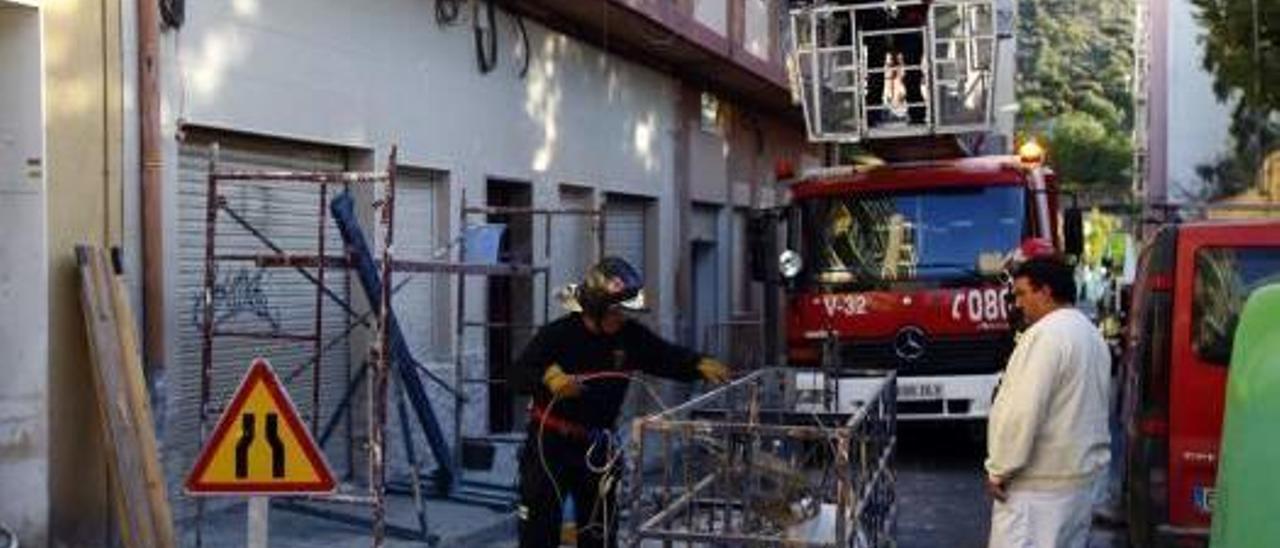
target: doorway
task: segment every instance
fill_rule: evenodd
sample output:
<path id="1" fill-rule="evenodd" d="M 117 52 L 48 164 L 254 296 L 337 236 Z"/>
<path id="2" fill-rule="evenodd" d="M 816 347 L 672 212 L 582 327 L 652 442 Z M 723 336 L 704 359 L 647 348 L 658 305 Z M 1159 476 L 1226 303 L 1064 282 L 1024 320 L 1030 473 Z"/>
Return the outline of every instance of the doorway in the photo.
<path id="1" fill-rule="evenodd" d="M 516 395 L 507 384 L 510 368 L 532 335 L 533 317 L 533 281 L 531 277 L 494 276 L 488 278 L 487 305 L 488 376 L 493 382 L 489 391 L 489 432 L 511 432 L 519 421 L 528 397 Z M 499 262 L 515 264 L 532 264 L 532 215 L 500 213 L 488 215 L 487 222 L 503 224 L 507 227 L 499 247 Z M 487 205 L 506 207 L 532 207 L 532 188 L 526 183 L 503 180 L 490 180 L 487 184 Z"/>
<path id="2" fill-rule="evenodd" d="M 716 242 L 707 240 L 693 240 L 692 245 L 692 312 L 689 325 L 692 331 L 688 339 L 697 350 L 706 349 L 709 328 L 715 324 L 717 318 L 718 296 L 718 267 L 716 259 Z"/>

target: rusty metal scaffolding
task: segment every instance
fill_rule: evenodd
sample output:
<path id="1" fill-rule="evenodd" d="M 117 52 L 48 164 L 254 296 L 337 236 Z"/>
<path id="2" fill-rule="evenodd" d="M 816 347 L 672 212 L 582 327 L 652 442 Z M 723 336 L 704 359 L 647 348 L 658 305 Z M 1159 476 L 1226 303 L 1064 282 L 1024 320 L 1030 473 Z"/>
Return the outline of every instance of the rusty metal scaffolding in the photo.
<path id="1" fill-rule="evenodd" d="M 396 153 L 393 147 L 384 170 L 365 172 L 306 171 L 220 171 L 218 145 L 211 145 L 207 184 L 200 391 L 200 434 L 203 441 L 221 409 L 211 405 L 215 349 L 219 338 L 247 338 L 311 343 L 311 357 L 301 364 L 284 364 L 282 379 L 287 386 L 309 371 L 312 377 L 310 427 L 323 447 L 344 416 L 348 419 L 348 437 L 356 392 L 373 372 L 369 390 L 368 491 L 363 493 L 349 493 L 275 500 L 275 504 L 283 509 L 341 522 L 371 525 L 375 547 L 381 545 L 386 534 L 434 543 L 426 521 L 424 498 L 433 495 L 453 498 L 469 504 L 504 505 L 483 489 L 496 486 L 466 481 L 454 473 L 460 460 L 463 435 L 461 421 L 467 398 L 461 391 L 461 384 L 501 384 L 493 379 L 467 379 L 463 373 L 463 336 L 467 328 L 534 329 L 538 326 L 465 321 L 465 279 L 470 276 L 544 277 L 543 317 L 550 313 L 551 216 L 582 215 L 594 218 L 595 256 L 599 257 L 603 244 L 602 211 L 595 209 L 466 206 L 465 190 L 461 202 L 459 235 L 447 248 L 459 247 L 459 260 L 465 259 L 465 231 L 468 215 L 487 214 L 545 217 L 547 265 L 505 263 L 487 264 L 432 260 L 412 261 L 393 259 Z M 456 275 L 455 387 L 418 363 L 414 372 L 428 378 L 454 398 L 455 446 L 440 464 L 444 478 L 435 486 L 424 484 L 405 412 L 405 388 L 397 383 L 397 407 L 411 477 L 408 486 L 386 478 L 386 434 L 389 372 L 396 357 L 391 331 L 395 329 L 392 296 L 413 277 L 392 284 L 392 272 Z M 293 269 L 316 288 L 312 333 L 220 329 L 212 316 L 217 267 L 220 262 L 247 263 L 262 269 Z M 328 253 L 326 246 L 331 184 L 346 190 L 355 185 L 384 185 L 385 193 L 372 204 L 379 210 L 378 223 L 383 235 L 378 242 L 376 268 L 381 279 L 378 307 L 362 312 L 326 284 L 326 270 L 356 268 L 357 259 L 349 250 Z M 230 205 L 219 189 L 229 185 L 312 185 L 318 188 L 317 240 L 314 249 L 284 249 Z M 327 420 L 321 423 L 321 382 L 323 357 L 361 326 L 374 334 L 367 360 L 346 381 L 346 392 Z M 262 245 L 263 253 L 218 253 L 218 217 L 223 214 Z M 386 494 L 411 494 L 417 518 L 417 529 L 386 523 Z M 348 318 L 343 331 L 325 340 L 324 319 L 325 302 L 338 306 Z M 370 519 L 310 506 L 302 502 L 371 505 L 372 515 Z M 197 499 L 196 545 L 202 544 L 203 500 Z M 463 492 L 469 485 L 476 493 Z"/>
<path id="2" fill-rule="evenodd" d="M 602 256 L 604 244 L 603 211 L 599 208 L 552 208 L 509 206 L 468 206 L 465 188 L 460 196 L 462 205 L 458 214 L 459 225 L 464 231 L 469 225 L 469 215 L 505 215 L 513 217 L 527 217 L 544 219 L 543 263 L 531 258 L 530 264 L 506 263 L 501 267 L 515 269 L 515 274 L 535 279 L 541 275 L 543 281 L 541 300 L 543 322 L 551 321 L 551 287 L 550 266 L 552 251 L 552 219 L 561 216 L 583 216 L 592 220 L 593 262 Z M 518 331 L 535 332 L 542 325 L 536 321 L 526 324 L 514 322 L 499 323 L 486 320 L 469 321 L 465 317 L 466 298 L 465 284 L 468 274 L 486 274 L 459 270 L 456 274 L 457 288 L 455 306 L 454 359 L 455 377 L 461 385 L 482 386 L 489 390 L 506 389 L 505 380 L 488 377 L 467 377 L 465 369 L 465 337 L 468 329 L 483 329 L 485 334 L 486 348 L 490 348 L 489 337 L 494 330 L 504 330 L 510 333 Z M 487 444 L 499 443 L 520 444 L 524 440 L 518 436 L 505 437 L 495 436 L 467 438 L 462 421 L 466 411 L 466 399 L 457 398 L 454 409 L 455 459 L 462 461 L 464 442 L 475 441 Z M 466 240 L 461 243 L 460 257 L 466 254 Z"/>
<path id="3" fill-rule="evenodd" d="M 346 337 L 359 325 L 372 329 L 375 335 L 368 354 L 373 374 L 370 386 L 369 442 L 367 448 L 369 463 L 368 491 L 362 494 L 337 494 L 306 499 L 337 503 L 367 504 L 372 507 L 372 531 L 374 546 L 380 546 L 386 533 L 385 427 L 390 344 L 387 329 L 392 291 L 391 279 L 393 268 L 392 252 L 395 193 L 396 149 L 392 147 L 385 170 L 365 172 L 329 171 L 219 171 L 219 147 L 212 144 L 208 174 L 205 230 L 199 423 L 202 444 L 207 436 L 210 423 L 222 410 L 211 403 L 215 345 L 218 338 L 243 338 L 312 342 L 312 358 L 286 375 L 286 384 L 310 367 L 312 375 L 311 412 L 310 423 L 313 431 L 319 427 L 322 356 L 339 340 Z M 254 262 L 261 268 L 292 268 L 316 287 L 313 333 L 263 332 L 219 329 L 214 320 L 214 296 L 218 262 Z M 326 232 L 330 185 L 352 186 L 384 184 L 384 195 L 373 205 L 380 211 L 378 223 L 384 234 L 379 243 L 381 285 L 380 306 L 377 313 L 358 314 L 344 297 L 337 294 L 325 284 L 326 269 L 334 266 L 347 267 L 346 256 L 326 257 Z M 219 190 L 223 185 L 312 185 L 318 188 L 318 213 L 316 255 L 298 255 L 287 252 L 230 206 Z M 270 253 L 257 254 L 218 254 L 217 226 L 219 213 L 226 215 L 263 245 Z M 333 301 L 354 320 L 345 332 L 325 343 L 323 327 L 323 310 L 326 299 Z M 197 499 L 196 545 L 202 545 L 203 499 Z M 416 499 L 421 529 L 418 535 L 426 537 L 425 521 L 420 500 Z"/>
<path id="4" fill-rule="evenodd" d="M 762 319 L 735 319 L 713 323 L 706 327 L 701 351 L 706 355 L 713 356 L 726 363 L 732 364 L 736 371 L 752 371 L 764 367 L 767 362 L 764 349 L 765 328 Z"/>
<path id="5" fill-rule="evenodd" d="M 837 401 L 839 379 L 821 371 L 772 368 L 758 371 L 664 412 L 634 420 L 630 434 L 629 521 L 625 540 L 631 547 L 659 542 L 696 546 L 716 545 L 880 547 L 893 545 L 892 533 L 896 519 L 895 478 L 892 466 L 896 447 L 895 374 L 890 372 L 858 378 L 871 386 L 852 410 Z"/>

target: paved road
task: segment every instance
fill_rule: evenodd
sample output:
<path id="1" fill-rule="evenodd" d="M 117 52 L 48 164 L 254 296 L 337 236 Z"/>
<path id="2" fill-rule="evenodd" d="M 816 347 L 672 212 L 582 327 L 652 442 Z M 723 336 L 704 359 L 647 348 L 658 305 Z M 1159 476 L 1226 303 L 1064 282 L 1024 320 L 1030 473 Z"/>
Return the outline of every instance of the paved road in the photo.
<path id="1" fill-rule="evenodd" d="M 899 504 L 898 545 L 903 548 L 980 548 L 985 546 L 989 527 L 990 502 L 983 490 L 981 465 L 985 452 L 985 445 L 963 425 L 902 423 L 900 427 L 900 443 L 897 463 Z M 510 514 L 433 499 L 428 505 L 428 516 L 434 532 L 444 538 L 443 546 L 515 548 L 513 520 Z M 272 512 L 272 546 L 356 546 L 368 544 L 368 527 L 347 525 L 277 510 Z M 206 546 L 237 546 L 243 543 L 244 523 L 243 505 L 239 504 L 207 516 Z M 406 497 L 396 497 L 391 501 L 392 522 L 405 526 L 413 525 L 412 506 Z M 1089 548 L 1107 548 L 1117 546 L 1106 532 L 1095 531 Z M 184 526 L 184 546 L 193 545 L 193 530 Z M 389 546 L 417 546 L 422 544 L 402 540 L 390 542 Z M 351 512 L 364 517 L 368 511 L 356 509 Z"/>
<path id="2" fill-rule="evenodd" d="M 970 433 L 972 429 L 960 424 L 930 424 L 904 423 L 899 427 L 898 480 L 897 484 L 899 505 L 898 540 L 902 548 L 928 548 L 946 546 L 960 548 L 985 546 L 989 528 L 990 502 L 984 492 L 981 469 L 985 448 L 982 441 Z"/>
<path id="3" fill-rule="evenodd" d="M 903 548 L 933 548 L 937 547 L 978 548 L 986 546 L 989 531 L 991 503 L 984 490 L 982 464 L 985 454 L 984 442 L 963 425 L 902 423 L 899 428 L 898 480 L 897 484 L 899 499 L 898 545 Z M 1094 529 L 1089 548 L 1108 548 L 1119 545 L 1113 532 Z"/>

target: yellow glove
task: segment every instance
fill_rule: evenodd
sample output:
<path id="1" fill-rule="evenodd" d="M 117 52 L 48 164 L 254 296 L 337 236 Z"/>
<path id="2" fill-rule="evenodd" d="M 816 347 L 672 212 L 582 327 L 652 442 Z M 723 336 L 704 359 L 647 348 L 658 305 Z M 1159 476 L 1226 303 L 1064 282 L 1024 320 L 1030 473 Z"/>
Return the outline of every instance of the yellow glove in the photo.
<path id="1" fill-rule="evenodd" d="M 712 358 L 703 358 L 697 365 L 697 369 L 706 380 L 714 384 L 722 384 L 726 382 L 730 379 L 731 372 L 728 366 Z"/>
<path id="2" fill-rule="evenodd" d="M 543 382 L 556 398 L 568 398 L 577 397 L 580 393 L 581 389 L 574 377 L 568 374 L 557 364 L 553 363 L 545 372 L 543 378 Z"/>

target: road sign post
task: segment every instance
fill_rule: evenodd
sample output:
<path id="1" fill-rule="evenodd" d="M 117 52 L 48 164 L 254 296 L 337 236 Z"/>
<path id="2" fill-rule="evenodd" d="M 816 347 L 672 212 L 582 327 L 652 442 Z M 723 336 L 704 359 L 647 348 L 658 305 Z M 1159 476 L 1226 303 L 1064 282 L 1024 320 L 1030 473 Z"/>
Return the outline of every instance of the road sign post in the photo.
<path id="1" fill-rule="evenodd" d="M 330 494 L 336 488 L 332 472 L 270 364 L 264 358 L 256 358 L 220 418 L 212 434 L 206 441 L 184 485 L 188 495 L 201 496 L 234 495 L 249 496 L 247 543 L 249 547 L 265 547 L 267 542 L 269 497 L 273 495 Z"/>
<path id="2" fill-rule="evenodd" d="M 268 547 L 269 501 L 269 497 L 263 496 L 250 496 L 248 503 L 247 541 L 245 545 L 249 548 L 264 548 Z"/>

